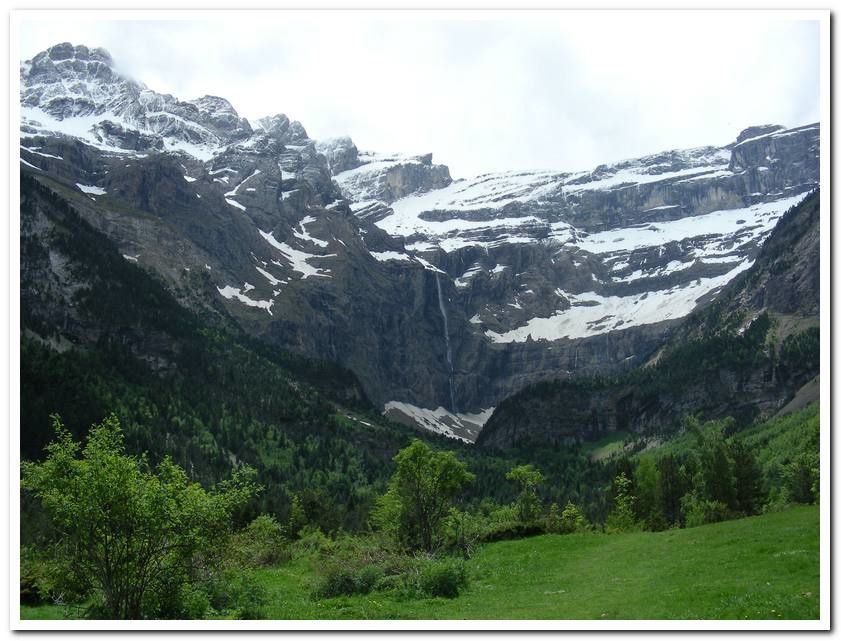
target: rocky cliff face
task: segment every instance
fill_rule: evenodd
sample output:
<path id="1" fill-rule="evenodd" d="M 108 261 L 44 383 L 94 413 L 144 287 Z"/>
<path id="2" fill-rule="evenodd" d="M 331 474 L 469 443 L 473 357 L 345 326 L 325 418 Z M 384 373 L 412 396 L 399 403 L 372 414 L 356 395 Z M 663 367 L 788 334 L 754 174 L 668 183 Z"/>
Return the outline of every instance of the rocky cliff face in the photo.
<path id="1" fill-rule="evenodd" d="M 348 162 L 336 164 L 336 179 L 341 189 L 359 205 L 373 201 L 383 203 L 390 203 L 410 195 L 424 193 L 445 187 L 452 182 L 447 166 L 432 164 L 432 154 L 413 156 L 373 153 L 358 154 L 351 169 L 342 169 Z M 332 154 L 335 158 L 335 147 Z"/>
<path id="2" fill-rule="evenodd" d="M 458 406 L 481 410 L 532 382 L 550 378 L 622 373 L 643 363 L 679 322 L 696 307 L 712 300 L 721 288 L 752 265 L 758 251 L 784 211 L 798 203 L 819 181 L 819 126 L 811 125 L 788 130 L 776 125 L 745 129 L 732 145 L 665 152 L 580 172 L 508 172 L 455 181 L 446 187 L 394 199 L 369 200 L 373 194 L 339 174 L 337 180 L 359 220 L 403 242 L 407 252 L 431 261 L 451 278 L 444 291 L 449 308 Z"/>
<path id="3" fill-rule="evenodd" d="M 358 374 L 369 397 L 400 419 L 472 441 L 496 403 L 530 383 L 551 378 L 622 373 L 641 363 L 662 345 L 678 322 L 749 266 L 781 215 L 818 184 L 819 126 L 749 128 L 730 146 L 665 152 L 583 172 L 506 172 L 453 181 L 446 166 L 434 164 L 431 157 L 359 152 L 350 138 L 313 142 L 301 124 L 281 114 L 248 123 L 225 99 L 207 96 L 188 102 L 157 93 L 117 73 L 107 52 L 63 43 L 21 64 L 21 170 L 57 191 L 119 246 L 126 259 L 159 274 L 183 305 L 228 318 L 252 334 L 307 355 L 338 361 Z"/>
<path id="4" fill-rule="evenodd" d="M 673 333 L 669 341 L 639 370 L 615 381 L 551 382 L 525 389 L 501 404 L 478 437 L 481 445 L 503 448 L 525 442 L 541 444 L 569 444 L 620 430 L 652 434 L 667 434 L 678 430 L 684 417 L 691 414 L 707 419 L 734 416 L 743 421 L 770 417 L 787 403 L 799 388 L 818 376 L 820 365 L 818 333 L 819 311 L 819 197 L 817 192 L 787 213 L 764 245 L 752 267 L 722 290 L 714 304 L 690 315 Z"/>

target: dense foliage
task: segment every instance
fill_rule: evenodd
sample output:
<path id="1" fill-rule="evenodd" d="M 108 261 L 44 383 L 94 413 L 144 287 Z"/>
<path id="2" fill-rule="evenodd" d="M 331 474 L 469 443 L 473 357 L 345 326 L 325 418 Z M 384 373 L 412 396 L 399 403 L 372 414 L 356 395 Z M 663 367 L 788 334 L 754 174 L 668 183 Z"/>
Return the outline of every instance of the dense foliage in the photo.
<path id="1" fill-rule="evenodd" d="M 419 440 L 415 440 L 395 456 L 396 469 L 390 481 L 388 491 L 379 501 L 373 517 L 381 529 L 392 533 L 402 543 L 411 548 L 417 548 L 432 552 L 440 545 L 441 524 L 449 509 L 454 496 L 476 478 L 452 452 L 437 452 Z"/>
<path id="2" fill-rule="evenodd" d="M 112 417 L 91 429 L 83 449 L 55 417 L 53 422 L 56 438 L 48 447 L 48 457 L 40 463 L 23 463 L 22 486 L 40 500 L 58 533 L 51 555 L 50 584 L 53 591 L 73 600 L 92 599 L 93 613 L 108 618 L 128 618 L 182 616 L 199 594 L 199 585 L 213 580 L 220 568 L 230 532 L 232 512 L 247 502 L 259 488 L 252 482 L 253 470 L 243 468 L 208 493 L 199 484 L 189 482 L 183 470 L 166 458 L 153 470 L 145 458 L 126 455 L 122 431 L 116 418 Z"/>
<path id="3" fill-rule="evenodd" d="M 816 403 L 803 410 L 740 431 L 732 418 L 702 424 L 692 418 L 686 419 L 684 435 L 650 452 L 639 455 L 636 462 L 626 458 L 617 461 L 618 476 L 614 479 L 613 510 L 608 518 L 608 525 L 622 513 L 626 531 L 631 525 L 657 531 L 672 526 L 693 526 L 756 514 L 794 503 L 810 504 L 819 500 L 819 409 Z"/>

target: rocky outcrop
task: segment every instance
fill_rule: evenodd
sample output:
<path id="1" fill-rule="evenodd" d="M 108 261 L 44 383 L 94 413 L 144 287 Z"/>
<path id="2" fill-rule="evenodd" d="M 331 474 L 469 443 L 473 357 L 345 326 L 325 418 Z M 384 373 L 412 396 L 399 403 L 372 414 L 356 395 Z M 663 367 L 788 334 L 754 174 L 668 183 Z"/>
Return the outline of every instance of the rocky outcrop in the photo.
<path id="1" fill-rule="evenodd" d="M 448 166 L 432 164 L 432 154 L 413 156 L 366 153 L 357 156 L 358 165 L 353 169 L 345 170 L 335 175 L 336 180 L 346 197 L 354 201 L 377 201 L 388 204 L 411 194 L 420 194 L 448 186 L 452 182 Z"/>
<path id="2" fill-rule="evenodd" d="M 316 148 L 318 152 L 325 156 L 329 167 L 333 175 L 356 168 L 362 164 L 358 157 L 359 153 L 357 148 L 350 137 L 340 137 L 324 140 L 319 140 L 316 144 Z"/>

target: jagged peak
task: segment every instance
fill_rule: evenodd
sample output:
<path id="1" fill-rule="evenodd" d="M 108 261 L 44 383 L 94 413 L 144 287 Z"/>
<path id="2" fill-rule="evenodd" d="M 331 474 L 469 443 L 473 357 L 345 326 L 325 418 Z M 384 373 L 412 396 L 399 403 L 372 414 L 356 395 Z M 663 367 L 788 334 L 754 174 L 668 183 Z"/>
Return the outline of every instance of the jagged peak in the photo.
<path id="1" fill-rule="evenodd" d="M 92 80 L 102 85 L 109 84 L 128 83 L 139 89 L 146 88 L 140 84 L 116 70 L 111 54 L 106 50 L 101 48 L 91 48 L 84 45 L 76 45 L 66 42 L 54 45 L 34 56 L 20 65 L 20 77 L 22 82 L 28 85 L 57 84 L 66 81 L 83 81 Z"/>
<path id="2" fill-rule="evenodd" d="M 303 144 L 309 141 L 308 135 L 302 124 L 298 121 L 290 121 L 287 115 L 281 113 L 270 116 L 264 117 L 258 120 L 258 125 L 266 134 L 282 143 Z"/>
<path id="3" fill-rule="evenodd" d="M 30 75 L 36 75 L 43 72 L 55 72 L 62 76 L 71 76 L 76 77 L 81 74 L 96 76 L 102 79 L 109 79 L 113 77 L 119 77 L 114 68 L 114 62 L 109 52 L 101 48 L 90 48 L 84 45 L 75 45 L 65 42 L 53 46 L 37 54 L 21 65 L 21 72 Z"/>
<path id="4" fill-rule="evenodd" d="M 103 48 L 90 48 L 84 45 L 74 45 L 68 42 L 64 42 L 52 46 L 35 56 L 33 60 L 45 56 L 54 62 L 59 62 L 67 60 L 76 60 L 102 62 L 110 66 L 114 63 L 110 53 Z"/>
<path id="5" fill-rule="evenodd" d="M 190 102 L 203 111 L 212 112 L 223 112 L 238 115 L 238 114 L 232 104 L 226 99 L 222 97 L 213 95 L 204 95 L 191 101 Z"/>
<path id="6" fill-rule="evenodd" d="M 783 126 L 778 124 L 765 124 L 763 125 L 757 125 L 748 127 L 740 132 L 736 139 L 736 145 L 746 140 L 787 129 Z"/>
<path id="7" fill-rule="evenodd" d="M 285 132 L 289 127 L 290 123 L 289 118 L 283 113 L 271 116 L 267 116 L 259 119 L 258 122 L 259 127 L 268 133 L 279 132 Z"/>

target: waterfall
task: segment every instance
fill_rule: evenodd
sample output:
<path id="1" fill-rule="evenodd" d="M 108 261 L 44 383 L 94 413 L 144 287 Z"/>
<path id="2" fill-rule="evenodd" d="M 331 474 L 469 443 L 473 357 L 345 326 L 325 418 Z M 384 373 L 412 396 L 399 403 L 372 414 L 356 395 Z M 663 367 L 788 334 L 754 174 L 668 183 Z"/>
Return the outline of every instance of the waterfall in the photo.
<path id="1" fill-rule="evenodd" d="M 454 414 L 458 413 L 455 401 L 454 380 L 454 373 L 452 361 L 452 354 L 449 337 L 448 320 L 446 312 L 438 273 L 436 272 L 435 276 L 437 291 L 439 307 L 443 319 L 444 329 L 444 335 L 446 347 L 446 356 L 449 374 L 449 385 L 451 405 L 449 410 Z"/>

